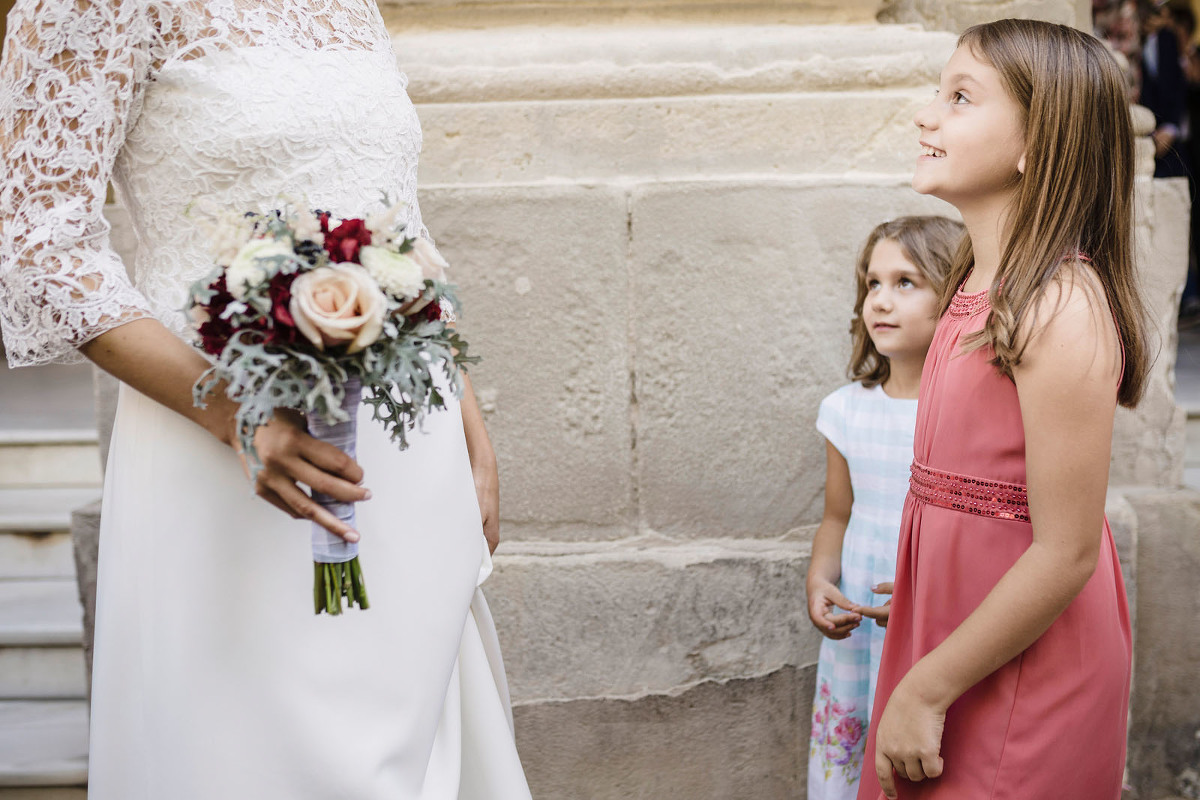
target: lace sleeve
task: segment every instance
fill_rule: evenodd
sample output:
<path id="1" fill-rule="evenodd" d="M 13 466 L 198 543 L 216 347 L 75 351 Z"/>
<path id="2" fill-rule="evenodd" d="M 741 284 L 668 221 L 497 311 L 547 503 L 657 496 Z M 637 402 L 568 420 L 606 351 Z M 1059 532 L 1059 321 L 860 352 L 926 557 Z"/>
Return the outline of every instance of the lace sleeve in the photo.
<path id="1" fill-rule="evenodd" d="M 13 367 L 82 359 L 74 349 L 106 331 L 137 318 L 150 316 L 146 300 L 131 286 L 123 264 L 109 243 L 109 226 L 102 213 L 114 161 L 124 141 L 127 120 L 133 116 L 150 60 L 142 3 L 125 0 L 18 0 L 9 17 L 0 81 L 0 319 L 8 361 Z"/>

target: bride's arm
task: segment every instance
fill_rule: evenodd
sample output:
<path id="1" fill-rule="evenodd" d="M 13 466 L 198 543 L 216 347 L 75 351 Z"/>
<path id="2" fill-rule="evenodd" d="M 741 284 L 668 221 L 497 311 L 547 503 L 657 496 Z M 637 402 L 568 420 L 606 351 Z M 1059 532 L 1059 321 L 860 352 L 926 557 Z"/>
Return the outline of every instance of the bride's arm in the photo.
<path id="1" fill-rule="evenodd" d="M 480 411 L 469 376 L 464 371 L 463 376 L 464 385 L 461 409 L 464 431 L 483 524 L 483 529 L 490 551 L 494 552 L 499 542 L 499 493 L 497 464 L 495 454 Z"/>
<path id="2" fill-rule="evenodd" d="M 193 404 L 192 387 L 209 365 L 205 359 L 154 319 L 138 319 L 109 330 L 81 346 L 80 351 L 93 362 L 143 394 L 196 423 L 227 446 L 236 447 L 235 404 L 219 391 L 210 394 L 203 409 Z M 350 541 L 358 541 L 358 534 L 296 486 L 299 481 L 344 502 L 367 500 L 371 493 L 358 484 L 364 475 L 357 463 L 338 448 L 307 435 L 302 417 L 294 412 L 277 412 L 275 418 L 256 433 L 255 443 L 262 465 L 256 476 L 255 493 L 293 517 L 309 519 Z M 250 474 L 243 456 L 243 469 Z"/>
<path id="3" fill-rule="evenodd" d="M 124 139 L 127 120 L 150 70 L 152 26 L 141 3 L 101 0 L 19 0 L 11 13 L 0 73 L 0 323 L 9 360 L 14 367 L 77 359 L 77 349 L 118 378 L 197 423 L 227 444 L 232 438 L 232 403 L 219 396 L 204 410 L 193 408 L 190 388 L 208 364 L 153 318 L 145 298 L 130 285 L 123 263 L 109 244 L 109 227 L 103 215 L 107 184 Z M 363 500 L 367 491 L 353 484 L 363 476 L 357 465 L 334 448 L 307 437 L 299 420 L 281 414 L 261 431 L 255 442 L 267 466 L 258 477 L 258 494 L 293 515 L 311 518 L 338 534 L 350 531 L 295 486 L 300 480 L 343 500 Z"/>

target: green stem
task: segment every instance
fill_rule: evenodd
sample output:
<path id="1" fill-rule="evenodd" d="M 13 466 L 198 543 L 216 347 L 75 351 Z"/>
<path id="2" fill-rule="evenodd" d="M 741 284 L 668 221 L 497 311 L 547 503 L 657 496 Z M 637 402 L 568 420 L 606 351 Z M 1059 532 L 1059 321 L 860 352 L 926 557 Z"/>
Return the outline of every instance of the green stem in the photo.
<path id="1" fill-rule="evenodd" d="M 357 584 L 357 592 L 358 604 L 361 609 L 365 610 L 369 608 L 368 596 L 360 563 L 357 557 L 351 561 L 351 569 Z"/>
<path id="2" fill-rule="evenodd" d="M 314 599 L 314 613 L 319 615 L 324 610 L 322 582 L 322 565 L 318 562 L 314 562 L 314 587 L 313 591 Z"/>

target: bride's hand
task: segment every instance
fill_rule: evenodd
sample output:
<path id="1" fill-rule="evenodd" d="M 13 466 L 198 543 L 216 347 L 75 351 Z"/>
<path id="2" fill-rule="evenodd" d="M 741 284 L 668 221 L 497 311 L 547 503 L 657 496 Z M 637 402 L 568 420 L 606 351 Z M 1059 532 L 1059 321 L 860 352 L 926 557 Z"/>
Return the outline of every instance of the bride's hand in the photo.
<path id="1" fill-rule="evenodd" d="M 309 519 L 349 542 L 358 542 L 359 534 L 314 500 L 298 486 L 298 482 L 344 502 L 356 502 L 370 499 L 371 492 L 359 484 L 363 478 L 363 471 L 356 461 L 335 446 L 314 438 L 307 433 L 303 418 L 298 412 L 280 409 L 267 425 L 261 427 L 256 433 L 254 443 L 262 466 L 255 479 L 255 490 L 257 495 L 296 519 Z M 251 472 L 240 449 L 238 453 L 248 478 Z M 230 441 L 237 442 L 236 436 L 231 436 Z"/>
<path id="2" fill-rule="evenodd" d="M 485 463 L 473 464 L 472 470 L 483 526 L 483 531 L 491 553 L 494 553 L 499 543 L 499 495 L 497 466 L 494 458 Z"/>

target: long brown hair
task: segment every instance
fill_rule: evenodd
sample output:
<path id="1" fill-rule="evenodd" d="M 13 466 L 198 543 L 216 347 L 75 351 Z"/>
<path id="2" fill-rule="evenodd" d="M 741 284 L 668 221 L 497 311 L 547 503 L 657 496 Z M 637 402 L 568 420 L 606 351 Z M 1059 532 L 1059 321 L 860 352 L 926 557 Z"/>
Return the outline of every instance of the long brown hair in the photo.
<path id="1" fill-rule="evenodd" d="M 868 291 L 866 276 L 871 257 L 878 243 L 885 240 L 895 241 L 901 248 L 907 260 L 915 266 L 931 285 L 935 293 L 942 293 L 960 241 L 965 238 L 963 224 L 942 216 L 906 216 L 882 223 L 871 231 L 860 253 L 856 266 L 857 295 L 850 330 L 852 341 L 852 354 L 848 370 L 849 378 L 871 388 L 886 381 L 890 374 L 889 359 L 879 353 L 869 335 L 862 317 L 862 313 Z"/>
<path id="2" fill-rule="evenodd" d="M 989 295 L 991 310 L 982 330 L 964 340 L 964 351 L 990 345 L 994 355 L 992 363 L 1008 376 L 1020 362 L 1029 338 L 1018 333 L 1024 320 L 1034 314 L 1050 283 L 1061 277 L 1060 267 L 1078 253 L 1087 254 L 1111 309 L 1124 352 L 1124 367 L 1117 401 L 1133 407 L 1141 397 L 1150 360 L 1145 337 L 1145 310 L 1135 271 L 1132 236 L 1133 216 L 1134 143 L 1124 81 L 1115 59 L 1096 38 L 1067 26 L 1032 20 L 1007 19 L 970 27 L 957 42 L 997 70 L 1009 93 L 1024 110 L 1025 167 L 1009 219 L 1008 236 Z M 974 263 L 970 239 L 966 238 L 951 270 L 941 301 L 943 313 Z"/>

